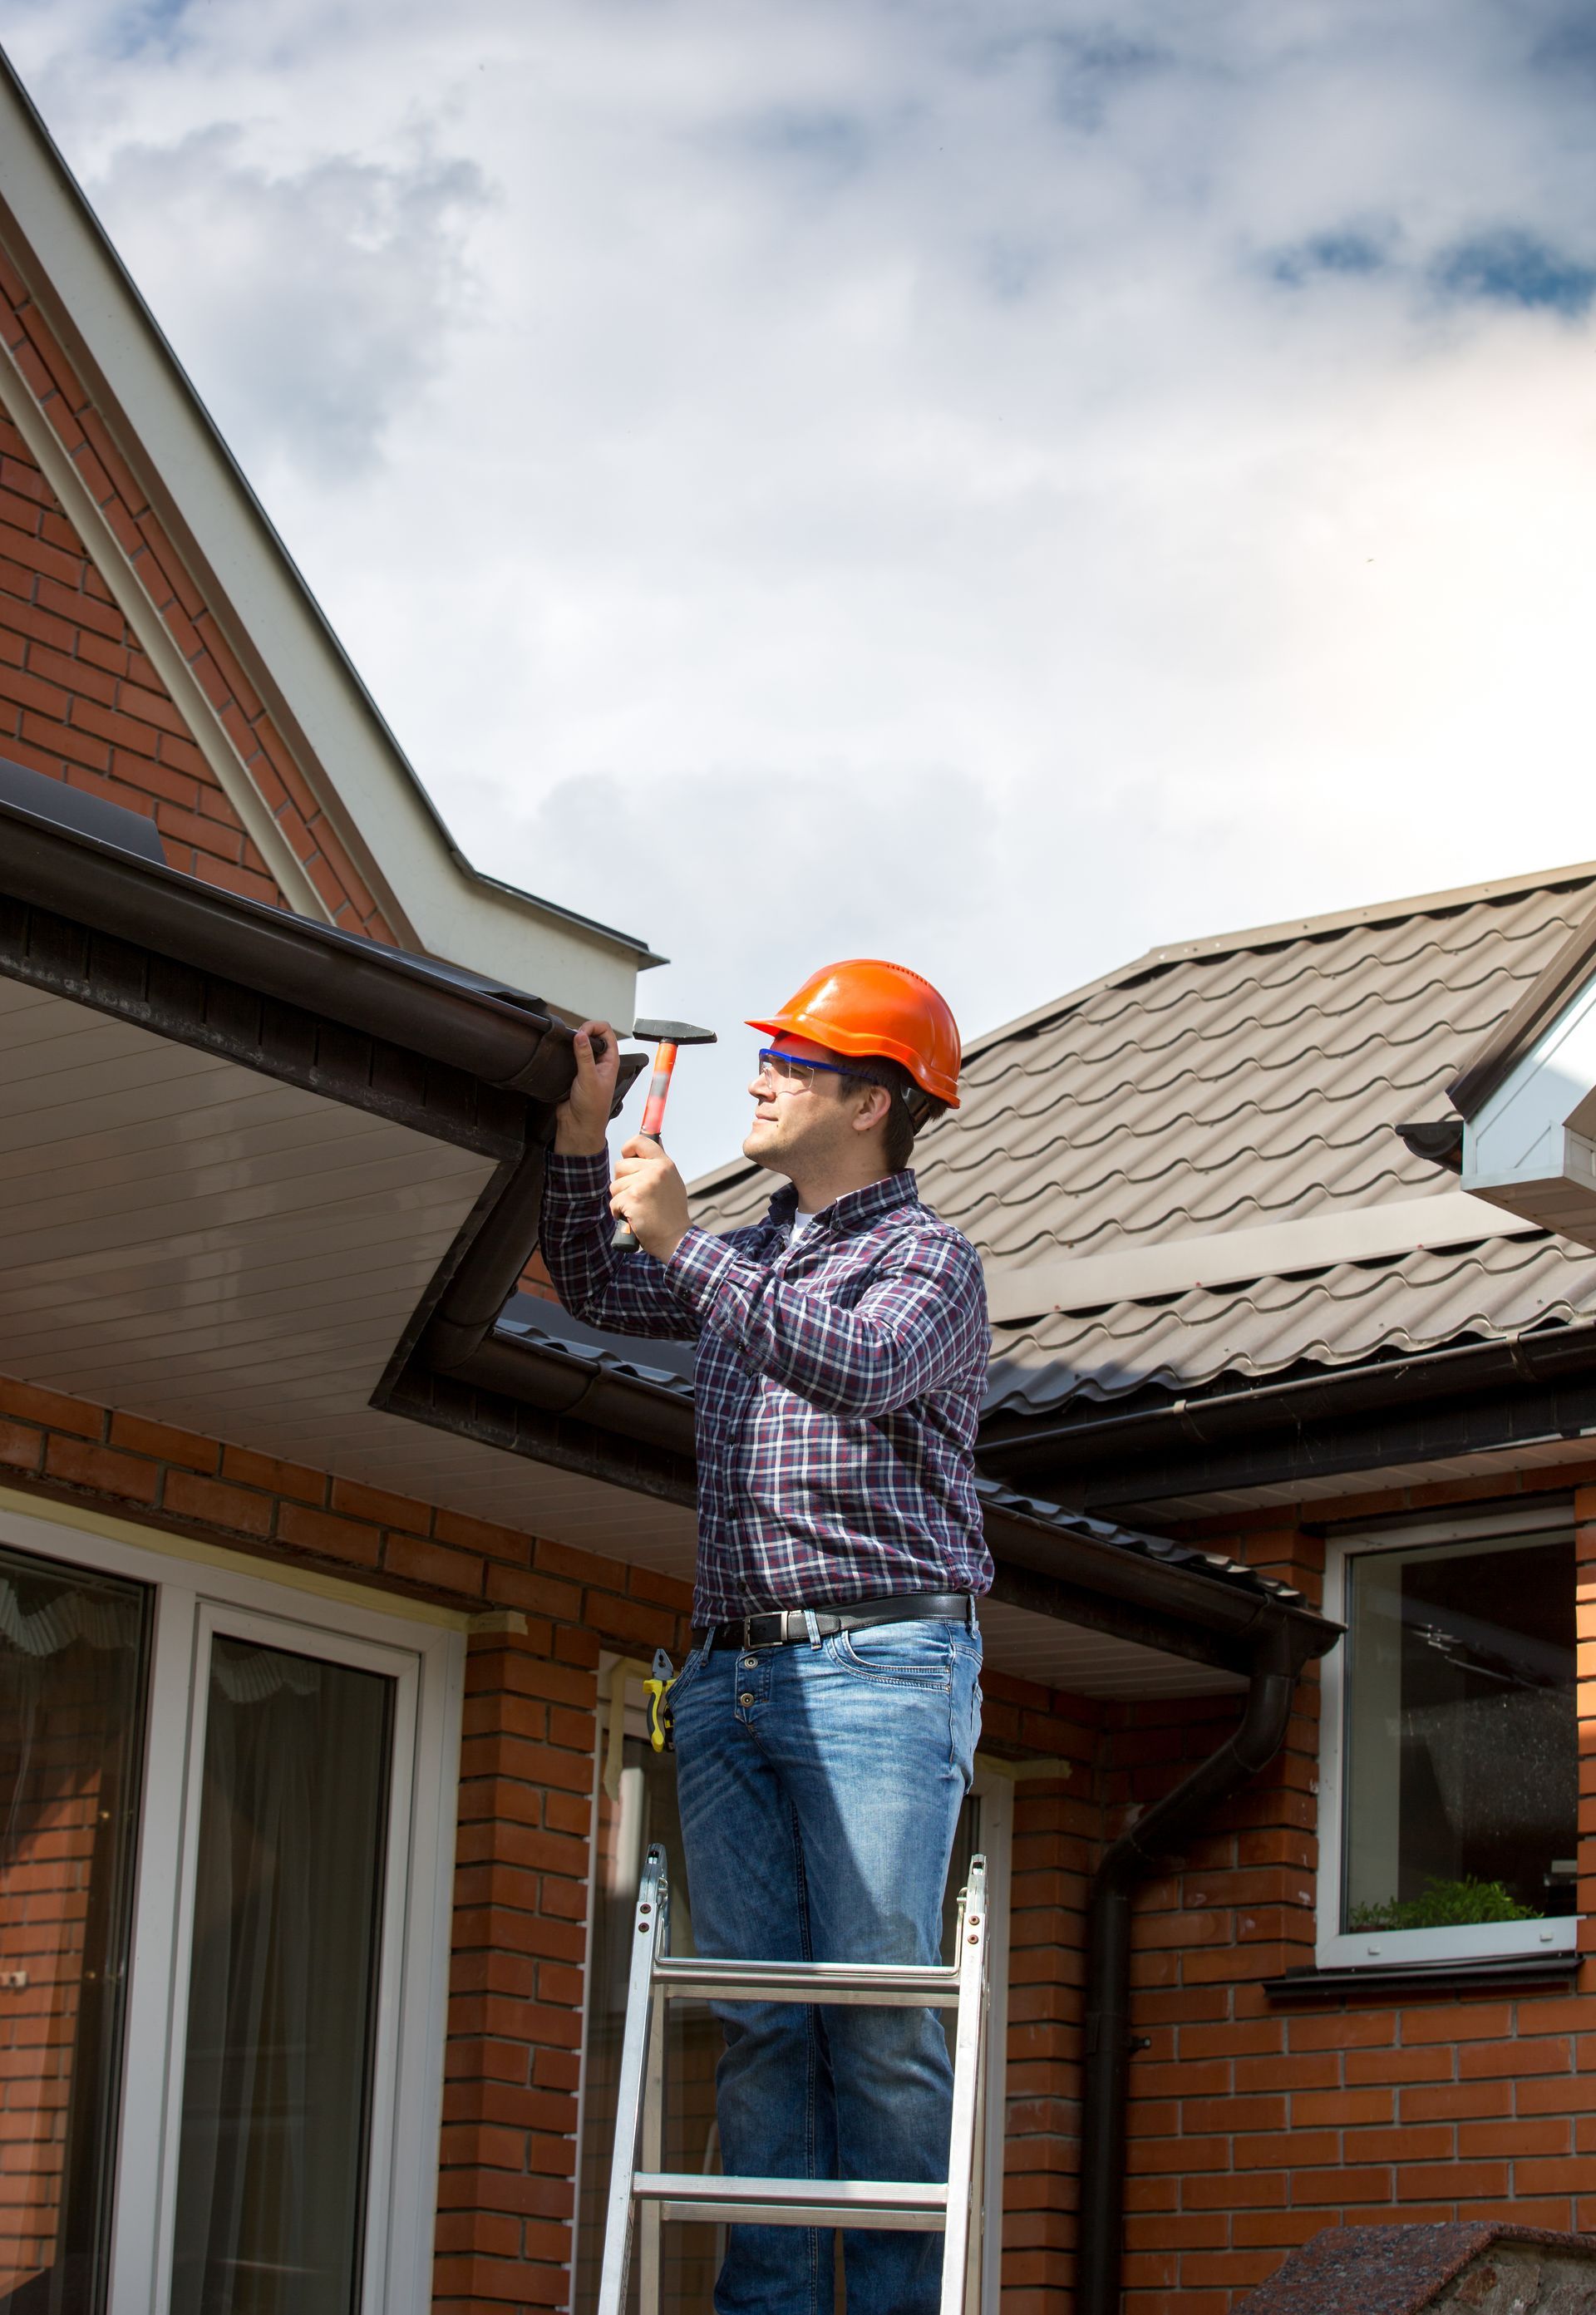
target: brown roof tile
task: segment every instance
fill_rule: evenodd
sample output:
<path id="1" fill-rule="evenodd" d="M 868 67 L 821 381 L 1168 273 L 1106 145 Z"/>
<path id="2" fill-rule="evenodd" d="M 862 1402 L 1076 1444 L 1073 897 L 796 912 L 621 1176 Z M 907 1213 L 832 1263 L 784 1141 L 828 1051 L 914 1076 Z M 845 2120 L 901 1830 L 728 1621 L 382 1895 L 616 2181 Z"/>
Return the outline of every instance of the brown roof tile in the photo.
<path id="1" fill-rule="evenodd" d="M 1490 1336 L 1596 1308 L 1596 1260 L 1541 1235 L 1504 1236 L 1495 1216 L 1471 1236 L 1453 1178 L 1408 1151 L 1394 1127 L 1446 1111 L 1446 1088 L 1466 1055 L 1512 1009 L 1596 899 L 1596 868 L 1589 865 L 1504 884 L 1482 886 L 1161 950 L 977 1042 L 966 1051 L 962 1107 L 923 1138 L 918 1173 L 926 1201 L 971 1235 L 986 1259 L 996 1307 L 993 1406 L 1052 1407 L 1078 1394 L 1102 1399 L 1156 1385 L 1173 1390 L 1309 1363 L 1332 1366 L 1473 1335 Z M 1104 1257 L 1310 1221 L 1314 1266 L 1214 1290 L 1208 1286 L 1103 1303 Z M 1336 1259 L 1336 1218 L 1446 1195 L 1454 1245 L 1356 1261 Z M 698 1218 L 731 1228 L 763 1211 L 770 1179 L 739 1163 L 695 1185 Z M 1080 1293 L 1071 1301 L 1070 1264 L 1078 1260 Z"/>

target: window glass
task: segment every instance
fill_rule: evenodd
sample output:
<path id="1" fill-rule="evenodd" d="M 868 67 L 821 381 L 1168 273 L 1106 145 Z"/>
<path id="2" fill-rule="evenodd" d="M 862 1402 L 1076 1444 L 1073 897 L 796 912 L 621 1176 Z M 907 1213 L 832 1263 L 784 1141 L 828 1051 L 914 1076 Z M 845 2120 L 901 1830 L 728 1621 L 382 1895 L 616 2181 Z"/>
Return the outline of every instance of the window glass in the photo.
<path id="1" fill-rule="evenodd" d="M 616 1802 L 600 1786 L 594 1855 L 596 1881 L 579 2187 L 575 2315 L 592 2315 L 600 2276 L 620 2053 L 631 1957 L 633 1913 L 645 1851 L 656 1842 L 663 1847 L 670 1876 L 670 1952 L 680 1956 L 696 1954 L 671 1757 L 629 1735 L 625 1740 Z M 723 2041 L 706 2001 L 678 2000 L 668 2006 L 662 2169 L 699 2173 L 720 2169 L 714 2076 Z M 697 2315 L 709 2306 L 724 2246 L 724 2229 L 704 2223 L 671 2222 L 661 2229 L 661 2315 Z M 980 1799 L 972 1795 L 964 1803 L 955 1836 L 944 1911 L 944 1956 L 951 1960 L 958 1894 L 980 1844 Z M 638 2315 L 639 2263 L 634 2254 L 628 2285 L 628 2309 Z"/>
<path id="2" fill-rule="evenodd" d="M 1427 1929 L 1570 1913 L 1574 1905 L 1577 1805 L 1577 1739 L 1574 1686 L 1575 1577 L 1572 1536 L 1538 1536 L 1369 1552 L 1349 1560 L 1348 1765 L 1343 1929 Z"/>
<path id="3" fill-rule="evenodd" d="M 96 2315 L 105 2301 L 114 2144 L 142 1744 L 148 1595 L 137 1585 L 0 1550 L 0 2308 L 8 2315 Z"/>
<path id="4" fill-rule="evenodd" d="M 172 2315 L 348 2315 L 359 2305 L 373 2028 L 391 1746 L 392 1681 L 379 1675 L 221 1636 L 213 1639 L 206 1725 L 178 2182 Z"/>

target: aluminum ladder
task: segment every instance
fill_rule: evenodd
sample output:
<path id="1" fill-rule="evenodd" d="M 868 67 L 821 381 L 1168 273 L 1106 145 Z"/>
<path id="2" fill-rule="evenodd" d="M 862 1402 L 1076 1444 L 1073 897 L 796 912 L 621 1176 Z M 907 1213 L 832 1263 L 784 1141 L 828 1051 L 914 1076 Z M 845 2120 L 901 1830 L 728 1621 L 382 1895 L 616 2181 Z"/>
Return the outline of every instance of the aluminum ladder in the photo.
<path id="1" fill-rule="evenodd" d="M 661 2227 L 669 2221 L 940 2231 L 944 2238 L 940 2315 L 978 2315 L 980 2302 L 984 2058 L 988 2003 L 986 1861 L 973 1857 L 959 1903 L 955 1962 L 946 1966 L 678 1959 L 669 1954 L 669 1890 L 664 1851 L 655 1845 L 648 1850 L 636 1901 L 598 2315 L 624 2315 L 634 2238 L 637 2240 L 640 2315 L 658 2315 L 661 2289 Z M 696 1998 L 933 2008 L 956 2010 L 949 2176 L 945 2183 L 810 2180 L 661 2171 L 667 2005 L 672 2000 Z"/>

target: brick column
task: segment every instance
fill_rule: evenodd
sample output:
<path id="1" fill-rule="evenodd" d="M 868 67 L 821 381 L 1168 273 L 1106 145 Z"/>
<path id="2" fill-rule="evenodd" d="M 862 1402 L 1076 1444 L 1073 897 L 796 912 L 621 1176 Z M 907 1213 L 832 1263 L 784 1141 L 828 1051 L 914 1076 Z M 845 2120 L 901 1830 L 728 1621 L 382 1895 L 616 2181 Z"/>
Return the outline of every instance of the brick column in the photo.
<path id="1" fill-rule="evenodd" d="M 1099 1705 L 989 1671 L 984 1674 L 983 1749 L 999 1755 L 1041 1754 L 1019 1762 L 1015 1790 L 1009 1937 L 1006 2133 L 1002 2222 L 1003 2315 L 1068 2315 L 1073 2280 L 1079 2157 L 1081 1989 L 1085 1966 L 1085 1910 L 1102 1826 L 1095 1767 L 1104 1708 Z"/>
<path id="2" fill-rule="evenodd" d="M 527 1630 L 478 1636 L 468 1655 L 434 2302 L 439 2315 L 561 2307 L 567 2296 L 577 2155 L 576 2132 L 598 1636 L 529 1616 Z"/>

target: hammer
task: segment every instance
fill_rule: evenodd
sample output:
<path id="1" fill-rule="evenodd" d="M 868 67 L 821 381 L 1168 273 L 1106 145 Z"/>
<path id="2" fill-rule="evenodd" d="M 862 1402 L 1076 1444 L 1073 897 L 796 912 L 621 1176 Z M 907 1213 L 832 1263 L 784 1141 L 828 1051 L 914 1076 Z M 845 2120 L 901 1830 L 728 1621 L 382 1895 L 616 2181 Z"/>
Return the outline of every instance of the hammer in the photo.
<path id="1" fill-rule="evenodd" d="M 684 1022 L 641 1019 L 635 1022 L 631 1034 L 636 1041 L 654 1042 L 657 1048 L 654 1069 L 644 1104 L 640 1133 L 659 1142 L 668 1095 L 678 1048 L 683 1045 L 705 1045 L 717 1042 L 715 1033 Z M 625 1220 L 616 1223 L 612 1244 L 617 1251 L 637 1250 L 639 1242 Z"/>

